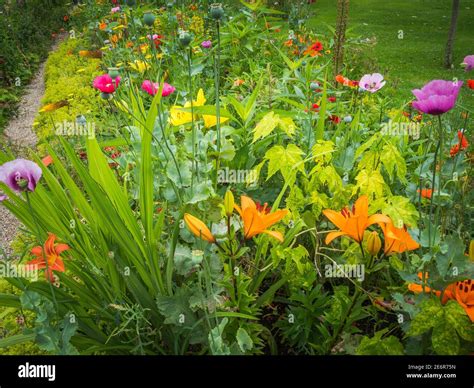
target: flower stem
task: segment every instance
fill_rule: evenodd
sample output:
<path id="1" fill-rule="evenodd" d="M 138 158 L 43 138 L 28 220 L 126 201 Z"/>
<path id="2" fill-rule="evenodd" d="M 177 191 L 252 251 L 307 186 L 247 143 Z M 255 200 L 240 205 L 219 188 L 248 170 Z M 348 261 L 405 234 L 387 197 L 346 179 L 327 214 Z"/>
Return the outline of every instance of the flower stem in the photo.
<path id="1" fill-rule="evenodd" d="M 217 189 L 217 179 L 220 162 L 221 140 L 220 114 L 220 94 L 219 96 L 220 72 L 219 68 L 220 66 L 220 52 L 221 48 L 220 31 L 220 24 L 219 20 L 216 20 L 217 42 L 217 54 L 215 55 L 214 68 L 215 93 L 216 95 L 216 115 L 217 121 L 216 125 L 217 137 L 217 145 L 216 168 L 216 180 L 215 185 Z"/>
<path id="2" fill-rule="evenodd" d="M 192 78 L 191 71 L 191 66 L 192 62 L 191 58 L 192 54 L 192 48 L 190 45 L 189 50 L 187 57 L 188 66 L 188 70 L 189 86 L 191 98 L 190 97 L 191 107 L 191 111 L 192 119 L 191 117 L 192 139 L 192 163 L 191 186 L 191 191 L 193 194 L 194 178 L 194 174 L 196 174 L 196 178 L 198 178 L 198 163 L 196 159 L 196 132 L 194 120 L 194 106 L 193 95 L 194 97 L 193 88 Z"/>

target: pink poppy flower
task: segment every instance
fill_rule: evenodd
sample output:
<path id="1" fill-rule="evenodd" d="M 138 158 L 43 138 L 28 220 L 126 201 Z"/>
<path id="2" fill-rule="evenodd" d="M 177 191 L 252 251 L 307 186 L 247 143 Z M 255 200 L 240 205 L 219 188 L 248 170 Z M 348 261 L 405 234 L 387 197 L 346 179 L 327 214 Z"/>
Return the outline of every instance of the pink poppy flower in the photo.
<path id="1" fill-rule="evenodd" d="M 154 83 L 149 80 L 144 80 L 141 87 L 144 91 L 152 96 L 156 95 L 160 87 L 159 83 Z M 171 85 L 165 82 L 163 88 L 162 93 L 162 97 L 166 97 L 173 93 L 176 89 L 176 88 Z"/>
<path id="2" fill-rule="evenodd" d="M 383 76 L 379 73 L 374 73 L 372 74 L 367 74 L 363 76 L 359 82 L 359 87 L 364 90 L 374 93 L 379 90 L 385 85 L 386 81 L 383 80 Z"/>
<path id="3" fill-rule="evenodd" d="M 433 80 L 427 84 L 421 89 L 415 89 L 411 91 L 415 96 L 418 99 L 412 103 L 412 107 L 424 113 L 432 115 L 439 115 L 445 113 L 454 108 L 461 87 L 463 83 L 461 80 L 456 82 L 441 80 Z"/>
<path id="4" fill-rule="evenodd" d="M 94 88 L 99 90 L 104 93 L 113 93 L 116 89 L 120 82 L 120 77 L 117 77 L 114 81 L 112 78 L 109 74 L 104 74 L 96 77 L 93 82 L 93 86 Z"/>

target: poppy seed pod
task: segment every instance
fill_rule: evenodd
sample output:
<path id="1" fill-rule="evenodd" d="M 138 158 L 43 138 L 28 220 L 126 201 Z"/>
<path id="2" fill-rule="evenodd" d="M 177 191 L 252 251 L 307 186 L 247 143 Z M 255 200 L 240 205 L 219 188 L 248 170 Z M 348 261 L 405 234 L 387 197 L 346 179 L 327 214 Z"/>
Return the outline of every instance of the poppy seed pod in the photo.
<path id="1" fill-rule="evenodd" d="M 108 73 L 113 80 L 114 80 L 120 75 L 119 73 L 119 69 L 115 67 L 111 67 L 109 68 L 108 69 Z"/>
<path id="2" fill-rule="evenodd" d="M 367 249 L 369 253 L 373 256 L 377 255 L 381 248 L 382 244 L 380 237 L 379 237 L 377 232 L 374 231 L 369 234 L 367 241 Z"/>
<path id="3" fill-rule="evenodd" d="M 191 43 L 192 39 L 192 37 L 188 32 L 184 31 L 182 31 L 179 35 L 179 41 L 181 45 L 186 47 L 187 46 Z"/>
<path id="4" fill-rule="evenodd" d="M 112 97 L 111 93 L 102 92 L 100 95 L 102 99 L 107 100 L 111 99 Z"/>
<path id="5" fill-rule="evenodd" d="M 224 10 L 221 3 L 212 3 L 210 7 L 210 15 L 213 19 L 217 20 L 221 20 L 224 16 Z"/>
<path id="6" fill-rule="evenodd" d="M 143 15 L 143 19 L 144 23 L 148 26 L 153 26 L 154 23 L 156 18 L 154 14 L 149 12 L 148 12 Z"/>
<path id="7" fill-rule="evenodd" d="M 316 82 L 311 82 L 310 84 L 310 88 L 313 92 L 314 91 L 320 88 L 319 84 Z"/>

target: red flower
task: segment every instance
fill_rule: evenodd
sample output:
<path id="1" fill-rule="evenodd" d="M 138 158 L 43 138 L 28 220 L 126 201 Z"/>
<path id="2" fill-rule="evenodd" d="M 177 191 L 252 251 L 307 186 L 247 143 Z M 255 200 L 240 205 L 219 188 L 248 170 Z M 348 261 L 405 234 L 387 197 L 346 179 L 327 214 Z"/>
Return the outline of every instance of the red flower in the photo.
<path id="1" fill-rule="evenodd" d="M 333 115 L 332 114 L 329 118 L 333 123 L 338 124 L 339 124 L 341 120 L 339 116 Z"/>
<path id="2" fill-rule="evenodd" d="M 312 103 L 312 107 L 311 110 L 315 112 L 319 111 L 319 107 L 320 108 L 318 104 L 314 103 L 313 105 Z"/>
<path id="3" fill-rule="evenodd" d="M 39 246 L 32 248 L 31 252 L 36 258 L 28 262 L 27 265 L 28 270 L 42 269 L 46 269 L 45 273 L 46 279 L 52 283 L 54 282 L 53 271 L 65 272 L 65 267 L 63 262 L 59 255 L 64 251 L 71 248 L 65 244 L 55 244 L 55 240 L 57 236 L 51 233 L 48 233 L 48 238 L 43 247 Z"/>
<path id="4" fill-rule="evenodd" d="M 328 101 L 332 103 L 336 102 L 336 97 L 330 97 L 329 96 Z"/>
<path id="5" fill-rule="evenodd" d="M 458 134 L 459 142 L 452 147 L 450 151 L 450 156 L 452 157 L 458 154 L 460 150 L 464 150 L 468 148 L 469 144 L 467 140 L 466 136 L 462 131 L 458 131 Z"/>
<path id="6" fill-rule="evenodd" d="M 303 54 L 305 55 L 309 55 L 312 57 L 314 57 L 321 54 L 319 52 L 323 50 L 323 46 L 322 46 L 321 42 L 317 41 L 316 42 L 312 44 L 305 50 Z"/>
<path id="7" fill-rule="evenodd" d="M 428 188 L 425 188 L 421 190 L 421 196 L 424 198 L 431 199 L 433 190 Z M 420 191 L 418 188 L 417 192 L 419 193 Z"/>
<path id="8" fill-rule="evenodd" d="M 470 89 L 474 89 L 474 80 L 470 80 L 472 79 L 468 80 L 467 81 L 467 85 Z"/>

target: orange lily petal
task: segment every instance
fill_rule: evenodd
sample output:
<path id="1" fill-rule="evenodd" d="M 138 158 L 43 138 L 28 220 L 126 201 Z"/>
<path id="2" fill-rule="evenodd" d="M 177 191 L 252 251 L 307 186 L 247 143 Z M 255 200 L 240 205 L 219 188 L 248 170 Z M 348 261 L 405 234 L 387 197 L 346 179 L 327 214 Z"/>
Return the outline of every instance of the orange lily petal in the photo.
<path id="1" fill-rule="evenodd" d="M 256 209 L 256 205 L 254 201 L 249 197 L 245 196 L 241 196 L 241 205 L 243 210 L 245 210 L 247 208 L 251 208 Z"/>
<path id="2" fill-rule="evenodd" d="M 282 219 L 288 214 L 288 210 L 284 209 L 280 210 L 278 210 L 272 213 L 262 216 L 263 222 L 265 226 L 265 228 L 267 228 L 273 225 L 278 222 Z"/>
<path id="3" fill-rule="evenodd" d="M 57 255 L 61 254 L 63 251 L 68 250 L 71 248 L 66 244 L 57 244 L 55 248 L 56 252 Z"/>
<path id="4" fill-rule="evenodd" d="M 336 238 L 340 236 L 348 235 L 347 234 L 347 233 L 339 231 L 331 232 L 326 236 L 325 242 L 327 246 L 330 242 L 331 242 Z"/>
<path id="5" fill-rule="evenodd" d="M 281 242 L 285 241 L 284 240 L 282 233 L 278 232 L 279 231 L 264 230 L 263 233 L 267 234 L 275 238 Z"/>
<path id="6" fill-rule="evenodd" d="M 340 229 L 344 229 L 347 220 L 341 213 L 330 209 L 327 209 L 322 211 L 322 212 L 331 222 L 332 223 Z"/>

